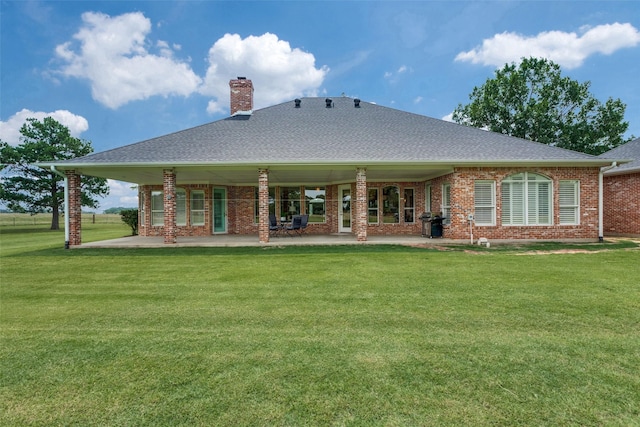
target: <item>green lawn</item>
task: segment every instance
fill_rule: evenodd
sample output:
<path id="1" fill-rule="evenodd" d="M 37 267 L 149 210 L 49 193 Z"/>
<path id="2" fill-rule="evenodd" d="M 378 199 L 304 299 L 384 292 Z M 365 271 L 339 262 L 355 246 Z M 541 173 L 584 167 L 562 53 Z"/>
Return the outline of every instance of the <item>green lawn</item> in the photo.
<path id="1" fill-rule="evenodd" d="M 598 245 L 609 250 L 597 253 L 527 255 L 523 248 L 447 251 L 389 246 L 251 248 L 99 249 L 63 250 L 63 232 L 14 228 L 0 228 L 0 300 L 1 344 L 0 425 L 65 425 L 304 426 L 345 425 L 366 426 L 461 425 L 640 426 L 640 252 L 631 243 Z M 85 241 L 127 235 L 126 225 L 82 225 Z"/>

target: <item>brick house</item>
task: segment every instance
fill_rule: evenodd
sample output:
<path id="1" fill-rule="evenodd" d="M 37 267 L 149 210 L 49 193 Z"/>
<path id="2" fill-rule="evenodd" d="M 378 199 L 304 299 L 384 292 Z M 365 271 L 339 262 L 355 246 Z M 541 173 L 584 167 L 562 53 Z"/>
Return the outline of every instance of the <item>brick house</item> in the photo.
<path id="1" fill-rule="evenodd" d="M 620 158 L 630 160 L 630 162 L 609 169 L 604 172 L 603 185 L 603 203 L 605 208 L 603 212 L 604 232 L 609 235 L 619 235 L 640 236 L 640 137 L 599 156 L 610 159 Z"/>
<path id="2" fill-rule="evenodd" d="M 81 175 L 97 176 L 134 183 L 139 186 L 139 236 L 163 236 L 165 243 L 173 244 L 178 236 L 207 236 L 218 234 L 255 235 L 260 242 L 269 242 L 269 215 L 284 219 L 294 214 L 309 214 L 308 234 L 351 233 L 361 242 L 369 235 L 421 235 L 423 211 L 444 217 L 444 238 L 468 240 L 471 235 L 492 239 L 597 240 L 602 237 L 601 207 L 601 170 L 613 161 L 368 103 L 348 97 L 323 98 L 307 97 L 253 111 L 253 83 L 244 77 L 230 81 L 231 114 L 228 118 L 100 153 L 40 166 L 49 167 L 67 175 L 67 245 L 81 244 L 79 188 Z"/>

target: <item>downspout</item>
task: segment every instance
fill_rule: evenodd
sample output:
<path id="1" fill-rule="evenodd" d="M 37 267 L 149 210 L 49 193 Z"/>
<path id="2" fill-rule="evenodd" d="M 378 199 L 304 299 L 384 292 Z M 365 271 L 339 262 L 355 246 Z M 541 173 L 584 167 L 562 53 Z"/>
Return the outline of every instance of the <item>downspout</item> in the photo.
<path id="1" fill-rule="evenodd" d="M 70 243 L 69 230 L 70 226 L 69 221 L 70 221 L 69 214 L 69 195 L 68 180 L 67 176 L 56 169 L 53 164 L 50 168 L 53 173 L 64 178 L 64 200 L 65 212 L 64 216 L 65 224 L 65 249 L 69 249 L 69 241 Z"/>
<path id="2" fill-rule="evenodd" d="M 603 231 L 603 174 L 607 171 L 617 166 L 617 162 L 614 161 L 610 166 L 602 167 L 600 168 L 599 177 L 599 207 L 598 205 L 599 213 L 599 242 L 604 242 Z"/>

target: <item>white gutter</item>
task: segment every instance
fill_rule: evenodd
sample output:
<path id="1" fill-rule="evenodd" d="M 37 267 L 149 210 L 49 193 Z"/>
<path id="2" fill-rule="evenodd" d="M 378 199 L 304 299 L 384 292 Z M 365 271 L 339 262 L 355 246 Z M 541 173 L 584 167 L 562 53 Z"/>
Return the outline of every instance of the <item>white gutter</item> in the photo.
<path id="1" fill-rule="evenodd" d="M 65 249 L 69 249 L 69 245 L 70 239 L 69 234 L 70 230 L 69 229 L 70 225 L 69 220 L 70 222 L 69 213 L 69 195 L 68 180 L 67 176 L 56 169 L 53 164 L 50 168 L 53 173 L 64 178 L 64 200 L 65 212 L 64 216 L 65 224 Z"/>
<path id="2" fill-rule="evenodd" d="M 603 242 L 604 239 L 603 234 L 603 174 L 607 171 L 617 166 L 617 162 L 613 161 L 610 166 L 600 167 L 599 178 L 599 207 L 598 205 L 599 213 L 599 241 Z"/>

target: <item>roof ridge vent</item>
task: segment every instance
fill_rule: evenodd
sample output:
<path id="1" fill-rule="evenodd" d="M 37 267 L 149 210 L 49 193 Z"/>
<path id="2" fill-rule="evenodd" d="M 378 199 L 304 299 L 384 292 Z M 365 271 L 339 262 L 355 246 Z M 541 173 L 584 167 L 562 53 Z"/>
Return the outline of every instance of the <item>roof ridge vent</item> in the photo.
<path id="1" fill-rule="evenodd" d="M 331 98 L 326 98 L 325 100 L 326 108 L 333 108 L 333 102 Z"/>
<path id="2" fill-rule="evenodd" d="M 296 99 L 294 100 L 295 106 L 295 108 L 300 108 L 301 104 L 301 100 L 300 99 Z"/>
<path id="3" fill-rule="evenodd" d="M 355 98 L 354 101 L 354 107 L 356 108 L 360 108 L 360 104 L 361 100 L 357 98 Z"/>

